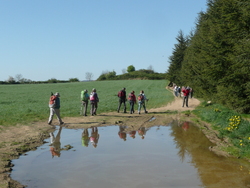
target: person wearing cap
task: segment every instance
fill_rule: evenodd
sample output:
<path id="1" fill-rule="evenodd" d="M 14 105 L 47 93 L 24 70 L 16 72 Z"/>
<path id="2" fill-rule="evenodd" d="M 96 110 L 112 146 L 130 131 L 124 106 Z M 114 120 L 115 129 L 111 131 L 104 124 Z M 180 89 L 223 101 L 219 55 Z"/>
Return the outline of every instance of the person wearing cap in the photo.
<path id="1" fill-rule="evenodd" d="M 136 97 L 134 93 L 134 91 L 133 91 L 129 94 L 128 99 L 128 100 L 130 104 L 130 114 L 134 113 L 134 105 L 136 102 Z"/>
<path id="2" fill-rule="evenodd" d="M 89 98 L 88 90 L 84 89 L 86 90 L 81 91 L 81 100 L 83 107 L 81 108 L 81 112 L 83 116 L 87 116 L 87 110 Z"/>
<path id="3" fill-rule="evenodd" d="M 99 99 L 97 93 L 96 94 L 96 90 L 97 89 L 93 88 L 91 93 L 90 96 L 90 100 L 91 108 L 90 113 L 92 116 L 97 114 L 96 113 L 98 106 Z"/>
<path id="4" fill-rule="evenodd" d="M 119 100 L 117 112 L 119 113 L 121 105 L 124 104 L 124 113 L 126 113 L 126 88 L 121 88 L 123 89 L 119 91 L 117 95 L 119 98 Z"/>
<path id="5" fill-rule="evenodd" d="M 60 115 L 60 95 L 57 91 L 54 95 L 55 97 L 55 105 L 50 107 L 50 114 L 48 122 L 49 125 L 51 125 L 53 118 L 54 114 L 56 115 L 60 125 L 64 124 L 64 123 L 61 118 Z"/>

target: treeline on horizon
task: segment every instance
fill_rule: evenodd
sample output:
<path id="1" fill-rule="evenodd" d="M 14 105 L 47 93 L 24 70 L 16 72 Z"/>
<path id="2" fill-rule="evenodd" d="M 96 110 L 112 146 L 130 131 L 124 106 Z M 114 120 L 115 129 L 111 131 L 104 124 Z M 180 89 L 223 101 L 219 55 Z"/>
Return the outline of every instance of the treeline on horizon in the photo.
<path id="1" fill-rule="evenodd" d="M 128 80 L 132 79 L 147 80 L 161 80 L 166 79 L 166 73 L 158 73 L 148 69 L 142 69 L 138 70 L 133 70 L 126 73 L 120 75 L 116 75 L 116 72 L 114 71 L 109 71 L 105 73 L 102 73 L 96 81 L 113 80 Z M 26 79 L 20 81 L 16 81 L 13 77 L 13 79 L 6 81 L 0 81 L 0 84 L 37 84 L 56 83 L 66 83 L 75 82 L 79 82 L 81 81 L 77 78 L 71 78 L 68 80 L 59 80 L 55 78 L 52 78 L 46 81 L 34 81 Z M 91 80 L 84 80 L 87 81 L 93 81 Z"/>
<path id="2" fill-rule="evenodd" d="M 122 74 L 117 76 L 115 71 L 108 72 L 101 74 L 97 80 L 97 81 L 110 80 L 128 80 L 133 79 L 150 80 L 161 80 L 166 79 L 166 73 L 160 73 L 154 72 L 154 71 L 149 69 L 145 69 L 135 70 L 135 67 L 132 65 L 130 65 L 127 70 L 127 73 Z"/>
<path id="3" fill-rule="evenodd" d="M 250 0 L 207 0 L 207 8 L 206 12 L 200 12 L 196 24 L 196 28 L 191 32 L 189 36 L 185 36 L 181 30 L 176 39 L 178 44 L 175 44 L 172 55 L 169 58 L 170 65 L 167 71 L 167 79 L 179 85 L 192 87 L 196 96 L 217 103 L 221 104 L 240 113 L 250 113 L 250 25 Z"/>

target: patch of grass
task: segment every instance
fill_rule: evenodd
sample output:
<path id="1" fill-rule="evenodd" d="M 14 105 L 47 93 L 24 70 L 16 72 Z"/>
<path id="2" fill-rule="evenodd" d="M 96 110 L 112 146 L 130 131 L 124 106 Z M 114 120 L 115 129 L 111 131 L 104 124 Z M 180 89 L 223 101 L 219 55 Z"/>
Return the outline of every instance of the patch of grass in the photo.
<path id="1" fill-rule="evenodd" d="M 20 142 L 13 142 L 11 143 L 12 147 L 14 145 L 18 145 L 22 143 Z"/>
<path id="2" fill-rule="evenodd" d="M 146 104 L 148 109 L 164 106 L 175 98 L 170 91 L 166 90 L 167 80 L 120 80 L 116 81 L 96 81 L 88 82 L 66 83 L 42 84 L 27 84 L 5 85 L 0 85 L 0 102 L 1 106 L 0 111 L 0 125 L 9 126 L 19 124 L 27 124 L 31 122 L 43 120 L 46 121 L 49 115 L 49 110 L 48 103 L 51 92 L 59 92 L 61 96 L 61 117 L 72 117 L 79 116 L 80 112 L 80 92 L 85 89 L 91 92 L 92 88 L 96 88 L 100 101 L 98 105 L 97 113 L 116 111 L 118 104 L 117 92 L 124 87 L 126 88 L 127 96 L 133 89 L 138 96 L 140 90 L 144 90 L 146 95 L 149 100 Z M 134 109 L 137 110 L 137 104 Z"/>
<path id="3" fill-rule="evenodd" d="M 249 160 L 250 156 L 250 122 L 243 118 L 242 118 L 241 114 L 238 113 L 223 106 L 216 104 L 210 103 L 207 106 L 205 101 L 204 102 L 192 112 L 196 115 L 202 120 L 207 122 L 211 124 L 213 129 L 218 131 L 219 133 L 219 138 L 229 138 L 229 140 L 233 146 L 228 147 L 224 148 L 223 149 L 229 153 L 238 157 L 248 158 Z"/>
<path id="4" fill-rule="evenodd" d="M 0 144 L 0 148 L 2 148 L 6 146 L 6 142 L 1 142 Z"/>

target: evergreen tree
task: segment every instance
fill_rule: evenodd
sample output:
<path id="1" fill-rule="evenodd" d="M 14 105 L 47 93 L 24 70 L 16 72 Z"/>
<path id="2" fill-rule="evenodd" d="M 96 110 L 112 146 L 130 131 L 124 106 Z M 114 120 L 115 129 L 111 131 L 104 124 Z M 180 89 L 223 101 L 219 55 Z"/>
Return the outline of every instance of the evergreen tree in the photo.
<path id="1" fill-rule="evenodd" d="M 196 95 L 207 99 L 216 101 L 240 112 L 250 112 L 250 108 L 248 104 L 250 101 L 250 57 L 249 53 L 250 47 L 249 35 L 250 29 L 250 4 L 248 0 L 208 0 L 208 8 L 206 13 L 200 13 L 195 32 L 186 51 L 182 69 L 183 74 L 186 75 L 187 83 L 194 83 L 193 87 Z"/>
<path id="2" fill-rule="evenodd" d="M 179 33 L 176 39 L 178 43 L 176 45 L 175 43 L 175 48 L 173 50 L 173 55 L 169 57 L 169 65 L 170 63 L 167 73 L 167 79 L 179 85 L 180 83 L 181 85 L 181 79 L 180 79 L 182 63 L 184 58 L 185 51 L 187 47 L 188 39 L 189 38 L 185 37 L 182 31 L 179 31 Z"/>

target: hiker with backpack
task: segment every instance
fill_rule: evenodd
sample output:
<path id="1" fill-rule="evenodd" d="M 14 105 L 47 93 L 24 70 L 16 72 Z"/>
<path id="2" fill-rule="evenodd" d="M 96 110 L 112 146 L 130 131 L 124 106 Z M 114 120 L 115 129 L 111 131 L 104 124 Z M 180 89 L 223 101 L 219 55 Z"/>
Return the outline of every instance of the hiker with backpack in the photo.
<path id="1" fill-rule="evenodd" d="M 53 96 L 53 93 L 51 93 L 51 95 L 49 103 L 50 110 L 50 114 L 48 122 L 49 125 L 51 125 L 53 118 L 54 114 L 56 114 L 58 120 L 60 125 L 64 124 L 64 123 L 61 118 L 60 115 L 60 95 L 57 91 Z"/>
<path id="2" fill-rule="evenodd" d="M 96 115 L 96 113 L 98 106 L 99 99 L 97 93 L 96 94 L 96 90 L 97 89 L 93 88 L 91 93 L 90 96 L 90 100 L 91 108 L 90 113 L 92 116 Z"/>
<path id="3" fill-rule="evenodd" d="M 89 98 L 88 90 L 85 90 L 81 91 L 81 101 L 82 103 L 81 112 L 83 116 L 87 116 L 87 110 Z"/>
<path id="4" fill-rule="evenodd" d="M 134 93 L 134 91 L 133 91 L 129 94 L 128 99 L 128 100 L 130 104 L 130 114 L 134 113 L 134 104 L 136 104 L 136 97 Z"/>
<path id="5" fill-rule="evenodd" d="M 123 88 L 123 89 L 119 91 L 117 95 L 119 98 L 119 102 L 117 112 L 119 113 L 121 105 L 123 104 L 124 106 L 124 113 L 126 113 L 126 88 Z"/>
<path id="6" fill-rule="evenodd" d="M 138 112 L 140 115 L 141 107 L 143 106 L 145 113 L 148 113 L 146 109 L 145 101 L 147 100 L 147 101 L 149 100 L 145 97 L 147 96 L 145 95 L 143 90 L 139 92 L 141 93 L 138 95 Z"/>
<path id="7" fill-rule="evenodd" d="M 182 90 L 184 96 L 183 97 L 183 103 L 182 107 L 184 107 L 185 104 L 187 108 L 188 106 L 188 102 L 189 92 L 189 88 L 188 87 L 184 87 Z"/>

